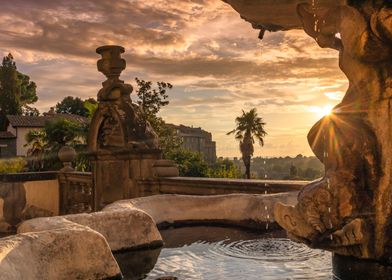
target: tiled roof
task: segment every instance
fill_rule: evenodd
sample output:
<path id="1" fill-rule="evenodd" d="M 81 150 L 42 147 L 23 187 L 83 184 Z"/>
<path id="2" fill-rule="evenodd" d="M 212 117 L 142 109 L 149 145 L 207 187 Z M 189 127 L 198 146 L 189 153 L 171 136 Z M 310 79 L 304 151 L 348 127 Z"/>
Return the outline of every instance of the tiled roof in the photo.
<path id="1" fill-rule="evenodd" d="M 64 118 L 65 119 L 81 123 L 87 123 L 90 121 L 86 118 L 78 115 L 68 114 L 46 114 L 48 115 L 40 116 L 27 116 L 11 115 L 7 115 L 7 118 L 10 123 L 13 127 L 44 127 L 46 123 L 47 122 L 54 119 Z"/>
<path id="2" fill-rule="evenodd" d="M 0 131 L 0 139 L 9 139 L 16 138 L 16 136 L 10 132 L 8 131 Z"/>

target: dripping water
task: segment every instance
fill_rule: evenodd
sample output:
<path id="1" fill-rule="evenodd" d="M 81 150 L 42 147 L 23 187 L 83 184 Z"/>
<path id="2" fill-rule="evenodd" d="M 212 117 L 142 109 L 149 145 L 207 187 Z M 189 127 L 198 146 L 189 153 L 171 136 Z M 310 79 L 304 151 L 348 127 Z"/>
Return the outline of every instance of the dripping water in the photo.
<path id="1" fill-rule="evenodd" d="M 328 143 L 326 143 L 326 132 L 324 132 L 323 140 L 324 142 L 324 163 L 325 165 L 327 161 L 329 156 L 328 149 Z M 329 217 L 328 224 L 328 229 L 330 229 L 330 231 L 333 227 L 331 215 L 331 206 L 333 205 L 329 205 L 328 208 L 328 219 Z M 331 187 L 330 186 L 330 180 L 327 176 L 326 182 L 327 180 L 327 189 L 330 194 Z M 330 234 L 330 240 L 333 241 L 333 236 L 334 235 Z M 332 204 L 332 201 L 331 202 Z"/>
<path id="2" fill-rule="evenodd" d="M 269 222 L 270 218 L 268 206 L 269 205 L 265 204 L 265 208 L 266 222 L 266 230 L 270 229 L 269 228 Z M 267 168 L 266 159 L 264 159 L 264 179 L 267 180 L 268 178 L 267 172 Z M 266 181 L 265 182 L 264 184 L 265 190 L 264 194 L 267 195 L 268 193 L 268 189 L 267 189 L 269 185 L 268 185 Z"/>

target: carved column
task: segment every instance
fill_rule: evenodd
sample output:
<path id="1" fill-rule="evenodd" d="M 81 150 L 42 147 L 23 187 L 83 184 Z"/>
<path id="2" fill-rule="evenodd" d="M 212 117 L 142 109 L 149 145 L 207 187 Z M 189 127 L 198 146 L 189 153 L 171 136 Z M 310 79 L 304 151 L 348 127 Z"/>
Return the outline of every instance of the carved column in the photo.
<path id="1" fill-rule="evenodd" d="M 139 196 L 138 180 L 152 177 L 152 167 L 154 162 L 161 158 L 161 152 L 158 147 L 158 138 L 151 126 L 145 119 L 139 106 L 133 103 L 130 97 L 133 87 L 118 78 L 126 66 L 125 60 L 121 58 L 124 48 L 120 46 L 103 46 L 96 50 L 103 57 L 97 62 L 98 70 L 104 74 L 107 78 L 98 94 L 98 107 L 92 119 L 89 132 L 88 143 L 90 158 L 93 164 L 93 170 L 95 210 L 99 210 L 107 204 L 117 200 Z"/>

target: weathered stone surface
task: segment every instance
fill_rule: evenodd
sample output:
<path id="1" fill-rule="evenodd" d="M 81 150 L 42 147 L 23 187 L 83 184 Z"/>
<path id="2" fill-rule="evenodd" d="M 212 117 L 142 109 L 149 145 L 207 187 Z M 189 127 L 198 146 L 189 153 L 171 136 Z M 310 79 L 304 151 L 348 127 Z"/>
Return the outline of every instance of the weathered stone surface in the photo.
<path id="1" fill-rule="evenodd" d="M 256 1 L 250 0 L 222 0 L 229 4 L 247 21 L 251 23 L 254 28 L 263 30 L 274 31 L 296 29 L 302 29 L 302 25 L 298 17 L 296 10 L 299 3 L 312 3 L 312 0 L 260 0 Z M 318 7 L 335 7 L 338 5 L 347 2 L 344 0 L 314 0 L 315 5 Z"/>
<path id="2" fill-rule="evenodd" d="M 138 180 L 152 177 L 152 166 L 154 161 L 162 157 L 159 147 L 159 138 L 146 118 L 145 114 L 140 106 L 132 101 L 130 96 L 133 90 L 132 86 L 119 79 L 121 72 L 126 68 L 126 62 L 120 55 L 125 51 L 122 46 L 101 46 L 95 51 L 103 57 L 97 62 L 98 70 L 106 76 L 107 80 L 102 83 L 102 87 L 97 95 L 99 103 L 90 124 L 88 139 L 88 150 L 93 167 L 93 176 L 95 185 L 94 200 L 94 206 L 96 211 L 100 210 L 106 205 L 118 200 L 136 197 L 140 195 L 137 186 Z"/>
<path id="3" fill-rule="evenodd" d="M 246 222 L 259 223 L 274 222 L 272 213 L 274 205 L 278 202 L 282 202 L 291 205 L 295 205 L 297 192 L 278 194 L 268 195 L 258 195 L 236 194 L 228 195 L 206 196 L 162 195 L 119 201 L 105 207 L 102 211 L 119 211 L 136 208 L 148 213 L 152 217 L 156 224 L 169 223 L 185 221 L 196 221 L 200 222 L 215 221 L 219 221 L 242 225 Z"/>
<path id="4" fill-rule="evenodd" d="M 104 279 L 121 279 L 121 272 L 113 256 L 107 243 L 102 235 L 85 227 L 79 226 L 75 226 L 66 229 L 54 230 L 31 233 L 19 234 L 9 237 L 0 239 L 0 279 L 9 280 L 9 279 L 32 280 L 49 280 L 56 279 L 60 280 L 79 279 L 91 280 Z"/>
<path id="5" fill-rule="evenodd" d="M 298 196 L 298 202 L 295 207 L 279 204 L 275 205 L 275 217 L 278 223 L 286 229 L 294 240 L 304 242 L 313 247 L 325 248 L 339 254 L 392 263 L 392 124 L 392 36 L 392 5 L 390 1 L 353 1 L 336 6 L 311 5 L 306 3 L 298 5 L 296 9 L 305 32 L 316 40 L 320 46 L 339 50 L 339 66 L 349 79 L 349 88 L 341 103 L 334 108 L 333 114 L 322 119 L 309 132 L 308 139 L 314 153 L 324 163 L 326 170 L 325 178 L 305 186 Z M 277 23 L 280 18 L 272 13 L 269 17 L 277 17 Z"/>
<path id="6" fill-rule="evenodd" d="M 177 165 L 171 160 L 156 160 L 153 165 L 152 168 L 154 178 L 155 177 L 175 177 L 179 176 L 179 170 Z"/>
<path id="7" fill-rule="evenodd" d="M 86 226 L 93 230 L 98 232 L 104 236 L 110 246 L 111 250 L 115 251 L 134 248 L 142 246 L 155 245 L 162 244 L 162 239 L 158 230 L 155 225 L 155 223 L 149 215 L 144 212 L 134 208 L 120 209 L 112 211 L 98 212 L 90 214 L 78 214 L 34 219 L 23 222 L 18 229 L 18 233 L 29 232 L 34 232 L 62 228 L 71 228 L 77 225 L 81 225 Z"/>

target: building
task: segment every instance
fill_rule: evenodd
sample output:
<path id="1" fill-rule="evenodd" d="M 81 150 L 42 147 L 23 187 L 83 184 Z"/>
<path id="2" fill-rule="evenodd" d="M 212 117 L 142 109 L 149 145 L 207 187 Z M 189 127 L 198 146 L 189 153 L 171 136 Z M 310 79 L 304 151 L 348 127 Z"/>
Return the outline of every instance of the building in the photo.
<path id="1" fill-rule="evenodd" d="M 22 156 L 26 156 L 29 148 L 25 146 L 27 143 L 26 136 L 30 131 L 43 129 L 43 128 L 47 122 L 56 119 L 62 118 L 81 123 L 88 123 L 89 120 L 86 118 L 81 116 L 70 114 L 57 114 L 53 112 L 48 112 L 41 116 L 29 116 L 11 115 L 7 115 L 8 124 L 7 131 L 0 131 L 0 157 L 4 158 L 7 157 Z"/>
<path id="2" fill-rule="evenodd" d="M 183 141 L 182 148 L 189 151 L 194 152 L 200 153 L 205 161 L 211 164 L 216 161 L 216 142 L 212 140 L 212 134 L 200 128 L 195 128 L 182 125 L 172 125 L 176 131 L 177 135 L 181 137 Z"/>

